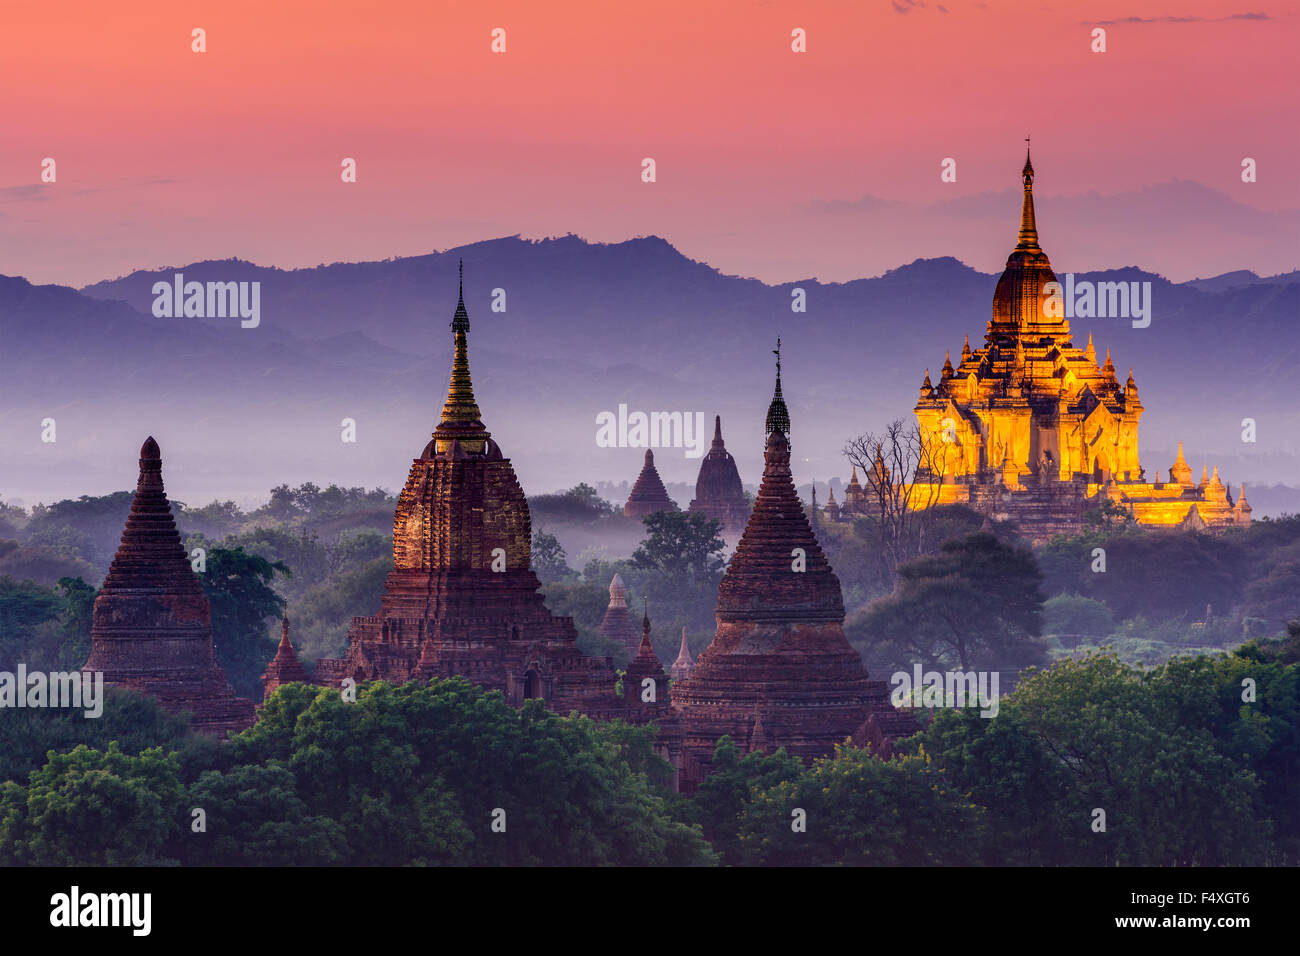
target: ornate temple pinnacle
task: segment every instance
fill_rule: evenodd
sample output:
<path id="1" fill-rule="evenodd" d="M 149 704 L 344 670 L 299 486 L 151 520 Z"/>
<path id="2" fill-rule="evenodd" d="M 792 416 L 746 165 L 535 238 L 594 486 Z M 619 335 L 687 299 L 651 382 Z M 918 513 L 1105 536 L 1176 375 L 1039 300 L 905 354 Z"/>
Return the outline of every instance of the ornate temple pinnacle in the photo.
<path id="1" fill-rule="evenodd" d="M 463 259 L 460 266 L 458 302 L 451 324 L 454 335 L 454 354 L 448 393 L 440 422 L 434 433 L 434 439 L 469 439 L 464 451 L 482 451 L 480 443 L 488 437 L 481 421 L 481 414 L 473 393 L 468 357 L 467 338 L 469 319 L 463 300 Z M 446 450 L 439 444 L 439 451 Z"/>
<path id="2" fill-rule="evenodd" d="M 778 337 L 777 348 L 772 352 L 776 357 L 776 378 L 774 394 L 768 409 L 765 425 L 767 435 L 778 431 L 788 436 L 791 427 L 788 410 L 783 398 L 781 386 L 781 374 L 780 353 L 781 341 Z"/>
<path id="3" fill-rule="evenodd" d="M 163 486 L 161 474 L 161 454 L 159 445 L 152 436 L 148 436 L 141 448 L 139 460 L 138 489 L 147 488 L 161 490 Z"/>
<path id="4" fill-rule="evenodd" d="M 1034 176 L 1034 172 L 1030 158 L 1028 143 L 1030 138 L 1026 137 L 1027 147 L 1025 164 L 1022 170 L 1022 177 L 1024 188 L 1024 193 L 1022 209 L 1022 218 L 1018 240 L 1017 249 L 1039 249 L 1032 193 L 1032 187 Z"/>
<path id="5" fill-rule="evenodd" d="M 463 258 L 459 261 L 458 302 L 451 325 L 453 332 L 460 332 L 469 333 L 469 317 L 463 301 Z"/>

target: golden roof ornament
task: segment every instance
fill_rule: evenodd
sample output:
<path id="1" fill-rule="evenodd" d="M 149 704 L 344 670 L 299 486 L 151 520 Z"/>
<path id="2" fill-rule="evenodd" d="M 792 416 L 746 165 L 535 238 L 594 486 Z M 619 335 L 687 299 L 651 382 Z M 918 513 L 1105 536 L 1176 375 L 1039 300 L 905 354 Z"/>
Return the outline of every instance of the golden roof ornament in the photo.
<path id="1" fill-rule="evenodd" d="M 1029 137 L 1026 137 L 1027 148 L 1025 165 L 1022 170 L 1022 176 L 1024 191 L 1022 210 L 1022 218 L 1017 247 L 1019 249 L 1039 249 L 1032 193 L 1032 188 L 1034 172 L 1030 158 L 1029 145 Z"/>

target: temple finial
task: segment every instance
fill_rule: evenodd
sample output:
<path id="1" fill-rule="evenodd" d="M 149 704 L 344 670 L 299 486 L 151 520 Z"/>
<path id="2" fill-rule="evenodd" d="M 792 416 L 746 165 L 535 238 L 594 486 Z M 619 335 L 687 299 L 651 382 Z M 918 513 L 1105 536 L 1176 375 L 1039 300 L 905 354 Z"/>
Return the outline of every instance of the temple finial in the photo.
<path id="1" fill-rule="evenodd" d="M 451 324 L 454 335 L 454 348 L 452 368 L 447 398 L 443 408 L 441 420 L 434 434 L 435 439 L 460 438 L 467 439 L 476 443 L 465 446 L 467 450 L 481 451 L 477 441 L 487 437 L 481 421 L 481 414 L 473 393 L 468 357 L 467 336 L 469 329 L 469 319 L 463 298 L 463 259 L 459 265 L 460 281 L 457 306 Z"/>
<path id="2" fill-rule="evenodd" d="M 1022 177 L 1024 189 L 1024 195 L 1022 209 L 1022 220 L 1017 245 L 1017 249 L 1038 249 L 1038 241 L 1032 193 L 1032 187 L 1034 176 L 1034 171 L 1030 160 L 1029 145 L 1029 136 L 1026 140 L 1027 145 L 1025 165 L 1022 170 Z"/>
<path id="3" fill-rule="evenodd" d="M 781 341 L 778 336 L 777 347 L 773 352 L 776 357 L 776 379 L 773 398 L 769 406 L 764 430 L 769 434 L 777 430 L 787 435 L 790 430 L 790 423 L 788 411 L 782 395 L 780 353 Z"/>
<path id="4" fill-rule="evenodd" d="M 451 325 L 452 330 L 457 333 L 469 331 L 469 319 L 463 298 L 463 259 L 459 262 L 458 304 Z"/>

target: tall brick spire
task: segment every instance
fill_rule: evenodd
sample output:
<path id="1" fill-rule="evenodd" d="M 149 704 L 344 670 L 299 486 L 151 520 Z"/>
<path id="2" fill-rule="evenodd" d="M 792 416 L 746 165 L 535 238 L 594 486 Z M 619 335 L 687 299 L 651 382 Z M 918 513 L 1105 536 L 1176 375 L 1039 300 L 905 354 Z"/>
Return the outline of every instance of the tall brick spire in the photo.
<path id="1" fill-rule="evenodd" d="M 869 681 L 859 656 L 849 644 L 842 629 L 844 611 L 839 583 L 815 538 L 791 476 L 790 423 L 779 388 L 779 379 L 768 412 L 764 475 L 752 513 L 721 582 L 716 610 L 717 631 L 688 674 L 674 685 L 673 702 L 683 721 L 684 788 L 691 791 L 710 771 L 715 742 L 724 734 L 756 750 L 783 747 L 806 761 L 832 752 L 834 745 L 868 727 L 873 713 L 892 713 L 885 681 Z"/>
<path id="2" fill-rule="evenodd" d="M 645 451 L 643 468 L 634 484 L 624 508 L 624 515 L 630 517 L 641 517 L 663 511 L 675 511 L 679 510 L 675 502 L 671 499 L 655 466 L 653 452 L 649 448 Z"/>
<path id="3" fill-rule="evenodd" d="M 469 330 L 469 319 L 463 297 L 463 260 L 460 267 L 460 287 L 457 306 L 451 324 L 454 337 L 454 354 L 447 398 L 443 408 L 441 420 L 433 435 L 437 452 L 444 453 L 453 447 L 451 442 L 458 441 L 465 452 L 483 452 L 486 440 L 490 437 L 481 420 L 481 413 L 474 396 L 469 367 L 467 337 Z"/>
<path id="4" fill-rule="evenodd" d="M 163 485 L 160 448 L 151 435 L 140 448 L 138 483 L 119 547 L 103 585 L 104 590 L 139 587 L 165 587 L 178 593 L 202 595 L 202 589 L 188 559 L 180 539 Z"/>
<path id="5" fill-rule="evenodd" d="M 790 466 L 790 423 L 780 391 L 779 358 L 777 383 L 766 421 L 767 431 L 763 479 L 750 516 L 721 584 L 716 614 L 719 620 L 739 619 L 748 620 L 768 616 L 793 620 L 843 620 L 844 612 L 839 583 L 820 548 L 795 489 Z M 806 570 L 792 574 L 791 567 L 802 549 Z"/>
<path id="6" fill-rule="evenodd" d="M 720 416 L 715 416 L 715 432 L 710 450 L 702 461 L 697 478 L 695 498 L 690 502 L 689 510 L 720 521 L 725 531 L 735 533 L 743 529 L 749 513 L 749 506 L 734 458 L 726 449 L 721 433 Z"/>
<path id="7" fill-rule="evenodd" d="M 295 653 L 290 637 L 290 625 L 287 615 L 282 618 L 282 634 L 276 655 L 268 665 L 262 677 L 264 689 L 264 698 L 270 696 L 278 686 L 291 683 L 308 683 L 310 679 Z"/>
<path id="8" fill-rule="evenodd" d="M 189 561 L 177 531 L 163 485 L 161 452 L 151 435 L 140 448 L 138 484 L 121 541 L 92 610 L 91 651 L 82 671 L 103 673 L 105 684 L 153 695 L 170 713 L 191 712 L 195 729 L 222 738 L 227 731 L 244 729 L 253 722 L 253 702 L 236 696 L 214 658 L 210 604 Z"/>

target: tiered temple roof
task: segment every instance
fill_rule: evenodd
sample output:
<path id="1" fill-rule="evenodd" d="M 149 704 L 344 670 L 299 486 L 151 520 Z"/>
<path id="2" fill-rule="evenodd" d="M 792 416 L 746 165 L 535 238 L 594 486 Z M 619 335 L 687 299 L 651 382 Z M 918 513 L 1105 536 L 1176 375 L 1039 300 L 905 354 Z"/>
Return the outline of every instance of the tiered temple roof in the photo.
<path id="1" fill-rule="evenodd" d="M 1228 493 L 1210 489 L 1208 478 L 1195 487 L 1181 449 L 1168 483 L 1149 481 L 1139 459 L 1138 428 L 1144 408 L 1132 370 L 1121 384 L 1109 349 L 1101 365 L 1090 333 L 1085 348 L 1075 347 L 1065 302 L 1072 298 L 1073 278 L 1061 284 L 1039 242 L 1033 194 L 1034 170 L 1027 150 L 1023 171 L 1022 215 L 1017 242 L 997 283 L 983 347 L 972 351 L 967 340 L 956 368 L 947 356 L 937 384 L 925 373 L 915 410 L 925 449 L 916 476 L 896 476 L 894 481 L 916 481 L 906 499 L 913 509 L 955 503 L 1014 518 L 1022 535 L 1038 540 L 1079 531 L 1099 496 L 1131 514 L 1139 523 L 1177 527 L 1196 509 L 1197 519 L 1212 529 L 1248 522 L 1250 513 L 1236 507 Z M 1127 303 L 1129 286 L 1113 283 L 1107 297 Z"/>
<path id="2" fill-rule="evenodd" d="M 689 675 L 694 665 L 688 642 L 686 626 L 682 626 L 681 642 L 678 655 L 671 666 L 670 675 L 674 681 L 683 679 Z"/>
<path id="3" fill-rule="evenodd" d="M 882 720 L 893 732 L 910 724 L 890 706 L 885 681 L 869 681 L 860 657 L 849 644 L 842 629 L 844 611 L 839 583 L 815 538 L 795 489 L 790 467 L 789 415 L 781 393 L 778 355 L 777 383 L 768 413 L 764 475 L 752 513 L 723 578 L 716 610 L 717 630 L 712 642 L 699 656 L 689 676 L 674 685 L 674 704 L 681 714 L 684 728 L 683 772 L 688 790 L 709 774 L 716 740 L 725 733 L 742 746 L 768 741 L 806 760 L 831 753 L 835 744 L 858 733 L 887 748 L 889 736 L 878 733 Z"/>
<path id="4" fill-rule="evenodd" d="M 152 435 L 141 445 L 137 489 L 117 552 L 93 606 L 90 654 L 82 670 L 87 673 L 102 672 L 105 685 L 127 688 L 154 696 L 169 713 L 189 712 L 194 729 L 217 738 L 252 725 L 254 718 L 254 702 L 236 696 L 214 656 L 210 605 L 181 542 L 163 485 L 161 452 Z"/>
<path id="5" fill-rule="evenodd" d="M 630 613 L 627 602 L 627 589 L 620 574 L 615 573 L 609 585 L 610 600 L 600 626 L 601 633 L 608 639 L 617 643 L 626 648 L 629 654 L 635 656 L 640 642 L 640 636 Z"/>
<path id="6" fill-rule="evenodd" d="M 634 484 L 624 508 L 624 515 L 630 517 L 642 517 L 662 511 L 675 511 L 679 510 L 675 502 L 670 498 L 654 464 L 653 451 L 646 449 L 643 467 Z"/>
<path id="7" fill-rule="evenodd" d="M 616 678 L 611 659 L 586 657 L 579 652 L 572 618 L 552 616 L 539 592 L 540 582 L 530 567 L 531 525 L 527 502 L 512 467 L 486 429 L 472 389 L 467 342 L 470 324 L 464 301 L 463 282 L 452 322 L 454 353 L 449 388 L 440 421 L 420 455 L 413 461 L 394 516 L 393 568 L 386 581 L 377 615 L 353 619 L 345 657 L 321 660 L 316 669 L 317 682 L 334 684 L 343 679 L 403 681 L 460 675 L 502 693 L 514 704 L 537 697 L 558 713 L 576 709 L 594 717 L 622 715 L 623 707 L 615 692 Z"/>
<path id="8" fill-rule="evenodd" d="M 310 678 L 297 656 L 290 639 L 290 626 L 288 617 L 284 616 L 282 620 L 281 637 L 275 656 L 268 665 L 262 677 L 265 698 L 270 697 L 279 686 L 292 683 L 310 683 Z"/>
<path id="9" fill-rule="evenodd" d="M 722 436 L 719 416 L 715 416 L 715 432 L 710 450 L 701 463 L 696 486 L 696 496 L 689 505 L 689 510 L 720 521 L 725 532 L 738 532 L 743 529 L 749 514 L 749 506 L 733 455 L 726 451 Z"/>

